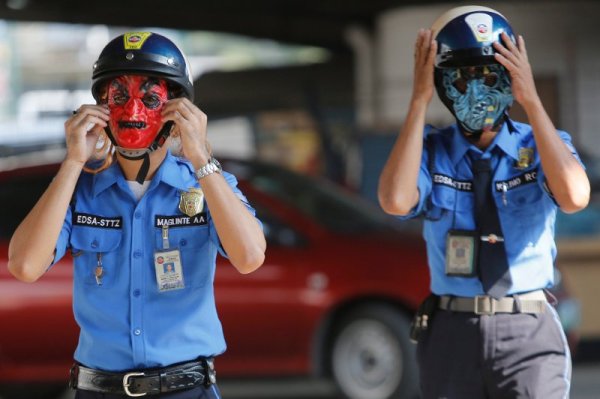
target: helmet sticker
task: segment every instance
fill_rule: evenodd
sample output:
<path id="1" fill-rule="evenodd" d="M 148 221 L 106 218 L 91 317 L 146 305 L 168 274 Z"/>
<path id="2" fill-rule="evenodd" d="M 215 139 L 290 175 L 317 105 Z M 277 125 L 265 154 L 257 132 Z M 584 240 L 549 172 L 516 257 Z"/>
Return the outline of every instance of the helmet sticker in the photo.
<path id="1" fill-rule="evenodd" d="M 153 33 L 149 32 L 128 32 L 130 33 L 125 33 L 123 37 L 124 41 L 124 50 L 137 50 L 141 49 L 146 39 Z"/>
<path id="2" fill-rule="evenodd" d="M 466 16 L 465 21 L 472 31 L 474 36 L 478 42 L 488 42 L 493 40 L 492 33 L 493 35 L 493 19 L 491 15 L 483 13 L 474 13 Z"/>

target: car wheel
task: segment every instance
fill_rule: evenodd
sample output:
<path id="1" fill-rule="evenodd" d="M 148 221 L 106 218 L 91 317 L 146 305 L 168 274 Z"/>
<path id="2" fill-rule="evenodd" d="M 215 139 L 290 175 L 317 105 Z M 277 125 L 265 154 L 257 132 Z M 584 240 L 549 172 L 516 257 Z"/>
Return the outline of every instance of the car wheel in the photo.
<path id="1" fill-rule="evenodd" d="M 418 380 L 415 345 L 410 342 L 409 337 L 410 324 L 408 318 L 398 310 L 386 305 L 363 305 L 351 311 L 341 320 L 334 336 L 331 354 L 331 369 L 336 384 L 344 396 L 351 399 L 410 399 L 418 396 Z"/>

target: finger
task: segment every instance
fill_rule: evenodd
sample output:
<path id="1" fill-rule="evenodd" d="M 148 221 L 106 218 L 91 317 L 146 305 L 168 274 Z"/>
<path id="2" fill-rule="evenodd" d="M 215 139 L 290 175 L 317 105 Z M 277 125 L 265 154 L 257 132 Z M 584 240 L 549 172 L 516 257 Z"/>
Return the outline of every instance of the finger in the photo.
<path id="1" fill-rule="evenodd" d="M 97 105 L 85 104 L 81 106 L 75 111 L 73 111 L 73 114 L 79 114 L 84 113 L 90 111 L 96 111 L 109 115 L 110 111 L 107 105 Z"/>
<path id="2" fill-rule="evenodd" d="M 180 135 L 180 131 L 177 125 L 174 124 L 171 131 L 171 136 L 174 137 L 179 137 Z"/>
<path id="3" fill-rule="evenodd" d="M 204 123 L 203 115 L 188 99 L 182 99 L 176 103 L 176 107 L 171 106 L 163 116 L 163 120 L 167 120 L 171 118 L 176 124 L 180 124 L 186 130 L 201 131 Z M 198 110 L 198 114 L 194 113 L 194 109 Z"/>
<path id="4" fill-rule="evenodd" d="M 111 116 L 103 110 L 105 109 L 100 108 L 96 108 L 82 107 L 69 119 L 73 124 L 79 124 L 83 120 L 89 115 L 92 115 L 108 122 Z"/>
<path id="5" fill-rule="evenodd" d="M 96 145 L 100 137 L 101 132 L 100 127 L 96 125 L 86 133 L 86 139 L 90 141 L 91 141 L 92 144 Z"/>
<path id="6" fill-rule="evenodd" d="M 77 129 L 85 129 L 86 132 L 92 129 L 96 125 L 100 126 L 104 128 L 108 125 L 106 121 L 94 115 L 86 115 L 83 119 L 75 124 L 74 123 L 74 128 Z"/>
<path id="7" fill-rule="evenodd" d="M 502 65 L 512 74 L 517 68 L 517 66 L 511 61 L 499 53 L 495 53 L 497 54 L 494 54 L 495 59 Z"/>
<path id="8" fill-rule="evenodd" d="M 207 120 L 207 115 L 195 105 L 190 101 L 186 99 L 187 100 L 183 103 L 186 107 L 195 117 L 201 124 L 205 124 Z"/>
<path id="9" fill-rule="evenodd" d="M 515 44 L 506 33 L 507 32 L 502 32 L 501 35 L 502 41 L 503 41 L 506 48 L 511 52 L 515 53 L 519 53 L 519 50 Z"/>
<path id="10" fill-rule="evenodd" d="M 431 48 L 431 44 L 432 34 L 431 30 L 425 30 L 424 32 L 422 41 L 421 46 L 420 56 L 423 63 L 425 63 L 428 57 L 429 52 Z"/>
<path id="11" fill-rule="evenodd" d="M 426 60 L 431 46 L 431 41 L 433 36 L 432 31 L 428 29 L 424 31 L 423 38 L 421 45 L 421 56 L 424 62 Z"/>
<path id="12" fill-rule="evenodd" d="M 88 131 L 88 135 L 91 134 L 96 135 L 98 139 L 102 133 L 105 126 L 102 126 L 98 124 L 96 124 Z"/>
<path id="13" fill-rule="evenodd" d="M 195 118 L 194 119 L 194 114 L 192 109 L 187 105 L 185 101 L 181 101 L 178 105 L 179 105 L 177 109 L 188 121 L 193 122 Z"/>
<path id="14" fill-rule="evenodd" d="M 168 120 L 172 120 L 176 123 L 192 123 L 194 120 L 193 115 L 184 105 L 180 105 L 176 108 L 172 109 L 166 113 L 163 113 L 162 117 L 164 121 Z"/>
<path id="15" fill-rule="evenodd" d="M 193 125 L 177 110 L 172 111 L 167 113 L 162 116 L 163 121 L 165 122 L 169 121 L 173 121 L 178 128 L 181 134 L 184 130 L 185 131 L 193 129 Z"/>
<path id="16" fill-rule="evenodd" d="M 182 100 L 184 99 L 180 98 L 176 98 L 176 99 L 169 100 L 163 107 L 160 114 L 164 115 L 178 111 L 181 106 Z"/>
<path id="17" fill-rule="evenodd" d="M 428 52 L 426 60 L 426 65 L 429 66 L 433 66 L 435 61 L 435 59 L 437 52 L 437 42 L 435 39 L 431 39 L 430 42 L 429 52 Z"/>
<path id="18" fill-rule="evenodd" d="M 494 49 L 498 52 L 495 53 L 501 55 L 506 59 L 511 61 L 511 62 L 516 64 L 518 62 L 518 58 L 516 54 L 512 52 L 507 48 L 503 46 L 498 42 L 494 42 L 493 45 Z"/>
<path id="19" fill-rule="evenodd" d="M 88 115 L 81 120 L 75 121 L 71 121 L 71 123 L 65 123 L 65 130 L 67 135 L 74 135 L 83 134 L 91 130 L 96 126 L 99 126 L 100 128 L 104 128 L 109 124 L 102 119 L 92 115 Z"/>
<path id="20" fill-rule="evenodd" d="M 524 39 L 523 36 L 519 35 L 517 41 L 518 39 L 518 47 L 525 60 L 528 60 L 528 57 Z"/>
<path id="21" fill-rule="evenodd" d="M 183 111 L 184 111 L 184 115 L 188 115 L 192 116 L 195 115 L 194 109 L 197 108 L 186 98 L 182 98 L 178 105 L 180 107 L 177 107 Z"/>

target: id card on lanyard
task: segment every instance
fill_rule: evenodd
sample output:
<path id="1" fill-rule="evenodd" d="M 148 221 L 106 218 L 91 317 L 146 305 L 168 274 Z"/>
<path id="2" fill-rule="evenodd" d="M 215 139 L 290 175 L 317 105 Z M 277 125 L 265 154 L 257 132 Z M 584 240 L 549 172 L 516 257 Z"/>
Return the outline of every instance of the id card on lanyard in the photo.
<path id="1" fill-rule="evenodd" d="M 479 241 L 478 240 L 478 235 L 476 231 L 462 230 L 450 230 L 447 235 L 446 242 L 446 259 L 445 272 L 447 276 L 472 277 L 477 275 L 476 267 Z"/>
<path id="2" fill-rule="evenodd" d="M 163 246 L 162 250 L 156 250 L 154 254 L 154 262 L 157 285 L 159 292 L 163 292 L 181 289 L 185 288 L 180 252 L 178 248 L 170 249 L 169 246 L 169 231 L 168 226 L 162 225 L 162 238 Z"/>

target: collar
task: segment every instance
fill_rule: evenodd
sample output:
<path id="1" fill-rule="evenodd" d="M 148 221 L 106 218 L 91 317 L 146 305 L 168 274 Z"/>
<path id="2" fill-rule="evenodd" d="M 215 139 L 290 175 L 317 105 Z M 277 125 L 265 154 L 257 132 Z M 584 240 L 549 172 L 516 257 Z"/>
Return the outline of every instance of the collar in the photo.
<path id="1" fill-rule="evenodd" d="M 189 161 L 173 156 L 169 150 L 168 150 L 165 158 L 154 176 L 151 188 L 156 180 L 157 184 L 161 181 L 177 189 L 186 191 L 193 186 L 197 186 L 197 182 L 193 174 L 193 167 Z M 183 170 L 190 172 L 185 174 Z"/>
<path id="2" fill-rule="evenodd" d="M 500 130 L 496 135 L 494 139 L 486 151 L 492 151 L 494 147 L 498 147 L 506 154 L 518 161 L 518 144 L 520 139 L 517 128 L 515 126 L 508 118 Z M 451 125 L 452 135 L 450 150 L 450 157 L 453 164 L 455 166 L 461 161 L 469 149 L 476 149 L 477 147 L 470 143 L 464 136 L 460 130 L 458 124 Z"/>
<path id="3" fill-rule="evenodd" d="M 185 179 L 188 174 L 182 173 L 182 163 L 190 169 L 189 162 L 183 162 L 171 154 L 170 150 L 168 150 L 165 158 L 157 170 L 150 185 L 149 190 L 156 186 L 160 181 L 180 190 L 187 190 L 196 183 L 189 173 L 190 178 Z M 94 197 L 110 187 L 114 184 L 118 184 L 121 187 L 125 187 L 126 183 L 123 174 L 116 160 L 110 167 L 100 173 L 93 176 L 93 193 Z"/>

